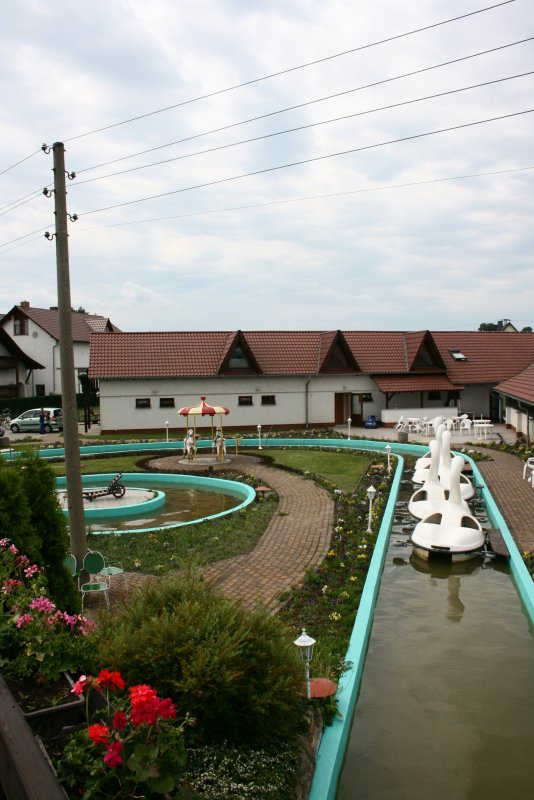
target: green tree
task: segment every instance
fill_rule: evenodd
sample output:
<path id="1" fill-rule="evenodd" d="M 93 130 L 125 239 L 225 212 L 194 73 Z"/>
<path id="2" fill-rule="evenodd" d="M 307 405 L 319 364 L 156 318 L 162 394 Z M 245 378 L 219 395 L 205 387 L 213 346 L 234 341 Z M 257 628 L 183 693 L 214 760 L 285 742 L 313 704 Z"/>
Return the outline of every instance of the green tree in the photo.
<path id="1" fill-rule="evenodd" d="M 35 454 L 29 453 L 20 462 L 21 472 L 26 499 L 30 510 L 30 523 L 39 543 L 39 565 L 45 567 L 50 597 L 61 607 L 71 611 L 79 609 L 80 602 L 78 592 L 74 583 L 63 564 L 69 545 L 67 523 L 59 504 L 55 484 L 55 476 L 49 465 Z"/>
<path id="2" fill-rule="evenodd" d="M 495 323 L 481 323 L 479 326 L 478 330 L 481 331 L 497 331 L 499 326 Z"/>
<path id="3" fill-rule="evenodd" d="M 31 510 L 25 490 L 25 486 L 20 465 L 16 462 L 7 462 L 0 458 L 0 537 L 8 538 L 16 545 L 20 552 L 26 555 L 33 561 L 39 563 L 41 559 L 40 544 L 39 540 L 31 522 Z"/>

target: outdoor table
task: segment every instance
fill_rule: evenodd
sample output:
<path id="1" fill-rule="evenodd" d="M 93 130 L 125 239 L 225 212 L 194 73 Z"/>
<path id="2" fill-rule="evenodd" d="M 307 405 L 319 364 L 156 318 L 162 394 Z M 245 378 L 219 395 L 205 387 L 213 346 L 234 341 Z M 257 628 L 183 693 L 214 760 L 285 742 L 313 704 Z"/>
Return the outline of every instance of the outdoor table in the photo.
<path id="1" fill-rule="evenodd" d="M 492 432 L 491 431 L 494 427 L 490 420 L 474 420 L 473 422 L 474 434 L 476 439 L 487 439 L 488 432 Z"/>

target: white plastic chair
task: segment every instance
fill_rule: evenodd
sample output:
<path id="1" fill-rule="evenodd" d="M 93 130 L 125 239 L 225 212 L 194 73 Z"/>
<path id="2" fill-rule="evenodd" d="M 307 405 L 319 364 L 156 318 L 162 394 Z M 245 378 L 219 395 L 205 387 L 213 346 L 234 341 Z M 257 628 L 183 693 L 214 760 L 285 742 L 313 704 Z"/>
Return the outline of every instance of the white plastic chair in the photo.
<path id="1" fill-rule="evenodd" d="M 467 417 L 460 422 L 460 434 L 468 435 L 471 431 L 472 425 L 473 424 L 472 420 Z"/>
<path id="2" fill-rule="evenodd" d="M 398 421 L 396 425 L 395 426 L 395 430 L 400 431 L 404 431 L 406 427 L 403 416 L 400 416 Z"/>
<path id="3" fill-rule="evenodd" d="M 528 458 L 524 464 L 523 471 L 523 479 L 527 478 L 527 481 L 530 482 L 534 489 L 534 458 Z M 527 474 L 530 469 L 530 475 Z"/>

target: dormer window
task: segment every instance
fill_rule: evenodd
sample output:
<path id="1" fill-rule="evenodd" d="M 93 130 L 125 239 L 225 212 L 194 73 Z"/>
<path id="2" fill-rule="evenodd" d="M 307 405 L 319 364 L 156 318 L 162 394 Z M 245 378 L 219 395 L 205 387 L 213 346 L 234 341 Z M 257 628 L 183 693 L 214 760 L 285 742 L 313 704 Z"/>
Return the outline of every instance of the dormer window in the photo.
<path id="1" fill-rule="evenodd" d="M 248 360 L 242 347 L 238 343 L 233 350 L 228 365 L 230 369 L 248 369 L 250 365 Z"/>
<path id="2" fill-rule="evenodd" d="M 456 348 L 454 348 L 449 350 L 450 353 L 452 357 L 455 361 L 466 361 L 467 357 L 464 355 L 462 351 Z"/>

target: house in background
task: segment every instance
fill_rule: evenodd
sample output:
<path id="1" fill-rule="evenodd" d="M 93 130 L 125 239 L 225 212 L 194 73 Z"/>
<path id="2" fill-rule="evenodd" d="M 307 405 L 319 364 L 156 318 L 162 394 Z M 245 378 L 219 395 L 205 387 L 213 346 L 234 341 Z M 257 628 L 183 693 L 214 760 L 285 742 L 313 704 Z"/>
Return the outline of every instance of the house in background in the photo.
<path id="1" fill-rule="evenodd" d="M 44 366 L 24 353 L 10 336 L 0 326 L 0 398 L 5 399 L 21 396 L 21 387 L 26 387 L 31 381 L 34 370 L 43 370 Z"/>
<path id="2" fill-rule="evenodd" d="M 146 332 L 92 334 L 89 376 L 99 382 L 102 432 L 163 430 L 167 427 L 183 430 L 185 420 L 177 416 L 178 408 L 196 404 L 202 395 L 210 403 L 227 406 L 231 412 L 225 424 L 235 428 L 254 429 L 259 423 L 267 433 L 270 426 L 295 427 L 316 427 L 346 424 L 349 417 L 357 427 L 371 414 L 390 427 L 401 417 L 448 415 L 465 412 L 502 421 L 505 405 L 493 388 L 534 362 L 534 333 L 451 331 L 446 332 L 352 331 L 320 331 Z"/>
<path id="3" fill-rule="evenodd" d="M 13 397 L 42 396 L 53 394 L 61 394 L 60 339 L 59 313 L 57 308 L 42 309 L 32 307 L 28 301 L 23 301 L 4 315 L 0 321 L 3 348 L 12 351 L 11 357 L 15 359 L 15 353 L 20 354 L 18 368 L 13 361 L 0 370 L 0 395 Z M 88 372 L 90 337 L 93 332 L 109 332 L 118 330 L 108 319 L 102 316 L 72 311 L 72 324 L 74 359 L 75 368 L 78 374 Z M 81 391 L 81 387 L 77 385 L 77 391 Z"/>
<path id="4" fill-rule="evenodd" d="M 518 374 L 497 385 L 495 391 L 504 399 L 505 407 L 505 423 L 519 434 L 523 434 L 529 444 L 533 441 L 534 435 L 534 362 Z"/>

